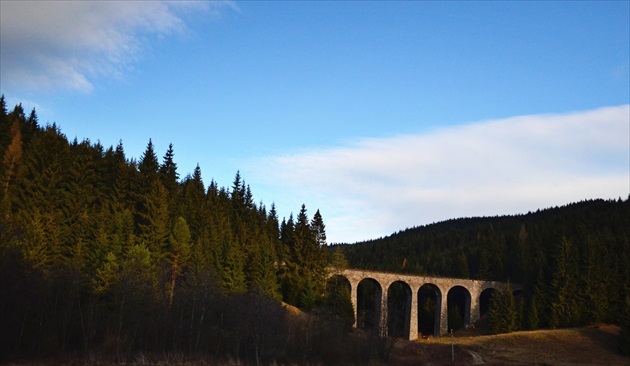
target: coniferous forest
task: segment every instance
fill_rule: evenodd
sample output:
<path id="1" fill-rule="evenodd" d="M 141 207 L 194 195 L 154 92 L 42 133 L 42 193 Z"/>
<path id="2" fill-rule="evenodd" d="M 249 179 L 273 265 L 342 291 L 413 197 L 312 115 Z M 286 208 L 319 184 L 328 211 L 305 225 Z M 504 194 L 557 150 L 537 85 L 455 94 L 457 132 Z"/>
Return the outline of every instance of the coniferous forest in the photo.
<path id="1" fill-rule="evenodd" d="M 27 115 L 20 104 L 9 111 L 2 96 L 0 108 L 0 362 L 77 356 L 92 362 L 126 362 L 153 355 L 172 357 L 177 362 L 194 357 L 219 362 L 236 360 L 251 363 L 335 363 L 358 364 L 387 359 L 388 342 L 381 337 L 352 336 L 353 313 L 347 289 L 327 286 L 327 268 L 347 262 L 350 267 L 402 273 L 506 281 L 523 285 L 523 291 L 516 300 L 511 292 L 493 297 L 489 314 L 491 332 L 577 326 L 606 321 L 622 325 L 621 350 L 630 353 L 630 199 L 586 201 L 516 216 L 456 219 L 401 231 L 387 237 L 361 243 L 327 246 L 324 219 L 317 209 L 311 218 L 304 204 L 296 215 L 279 220 L 275 206 L 254 202 L 252 191 L 237 171 L 231 187 L 203 182 L 199 165 L 191 174 L 180 177 L 172 144 L 160 159 L 150 139 L 140 159 L 127 158 L 122 142 L 113 148 L 89 141 L 68 140 L 56 124 L 41 126 L 34 110 Z M 290 309 L 284 303 L 300 308 L 305 314 Z"/>
<path id="2" fill-rule="evenodd" d="M 545 328 L 573 327 L 603 322 L 622 324 L 621 349 L 630 356 L 630 199 L 608 200 L 591 200 L 514 216 L 456 219 L 404 230 L 387 237 L 351 245 L 340 245 L 351 267 L 401 273 L 505 281 L 523 285 L 523 290 L 517 302 L 510 294 L 499 294 L 492 302 L 490 331 L 494 333 Z"/>
<path id="3" fill-rule="evenodd" d="M 20 104 L 9 112 L 2 96 L 0 108 L 0 274 L 0 361 L 78 354 L 86 360 L 125 362 L 136 354 L 181 355 L 250 362 L 288 362 L 345 360 L 347 323 L 327 320 L 339 318 L 338 296 L 325 296 L 327 258 L 325 225 L 319 210 L 310 217 L 304 205 L 296 216 L 279 221 L 275 207 L 253 202 L 252 191 L 237 171 L 231 188 L 220 187 L 213 181 L 207 186 L 202 180 L 200 167 L 182 178 L 175 162 L 172 144 L 160 160 L 150 140 L 139 161 L 126 157 L 122 143 L 110 148 L 88 141 L 69 141 L 56 125 L 40 126 L 34 109 L 27 117 Z M 354 341 L 351 347 L 367 349 L 359 357 L 374 357 L 372 340 Z M 281 301 L 318 315 L 317 320 L 289 312 Z"/>

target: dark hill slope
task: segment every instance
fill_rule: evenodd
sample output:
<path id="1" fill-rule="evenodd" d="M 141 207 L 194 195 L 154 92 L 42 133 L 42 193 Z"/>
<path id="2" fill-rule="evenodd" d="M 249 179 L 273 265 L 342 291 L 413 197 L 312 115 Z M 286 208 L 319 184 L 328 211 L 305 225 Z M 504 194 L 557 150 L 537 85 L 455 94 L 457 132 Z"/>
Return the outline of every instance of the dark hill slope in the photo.
<path id="1" fill-rule="evenodd" d="M 630 200 L 590 200 L 542 210 L 521 215 L 456 219 L 404 230 L 387 237 L 360 243 L 339 245 L 351 267 L 403 273 L 508 281 L 525 285 L 524 300 L 520 306 L 519 313 L 523 328 L 535 329 L 540 326 L 571 326 L 603 321 L 620 321 L 624 314 L 630 314 Z"/>
<path id="2" fill-rule="evenodd" d="M 586 240 L 597 241 L 614 253 L 626 250 L 630 233 L 630 204 L 628 200 L 591 200 L 519 215 L 453 219 L 428 225 L 403 230 L 386 237 L 358 243 L 340 245 L 351 267 L 406 273 L 505 280 L 510 279 L 516 282 L 524 282 L 528 274 L 536 276 L 540 268 L 548 270 L 554 255 L 554 250 L 564 238 L 572 241 L 579 249 L 583 249 Z"/>

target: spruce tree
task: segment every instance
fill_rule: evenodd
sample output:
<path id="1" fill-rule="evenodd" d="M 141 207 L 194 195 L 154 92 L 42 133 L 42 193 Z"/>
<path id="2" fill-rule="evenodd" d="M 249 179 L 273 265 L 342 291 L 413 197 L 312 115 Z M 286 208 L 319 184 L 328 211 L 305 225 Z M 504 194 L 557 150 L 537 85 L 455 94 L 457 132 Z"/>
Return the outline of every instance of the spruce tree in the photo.
<path id="1" fill-rule="evenodd" d="M 488 334 L 496 334 L 501 333 L 504 327 L 503 320 L 501 312 L 503 308 L 502 303 L 503 297 L 499 291 L 493 291 L 491 295 L 488 314 Z"/>
<path id="2" fill-rule="evenodd" d="M 7 106 L 5 100 L 4 94 L 3 93 L 0 97 L 0 122 L 4 121 L 3 120 L 7 115 Z"/>
<path id="3" fill-rule="evenodd" d="M 191 235 L 186 220 L 182 217 L 178 217 L 169 237 L 171 270 L 171 282 L 169 290 L 169 304 L 172 305 L 177 285 L 177 281 L 182 274 L 184 269 L 187 265 L 191 254 Z"/>
<path id="4" fill-rule="evenodd" d="M 490 334 L 507 333 L 518 329 L 518 317 L 516 303 L 511 288 L 509 284 L 504 292 L 494 291 L 491 297 L 488 318 L 489 316 L 489 326 L 488 330 Z"/>
<path id="5" fill-rule="evenodd" d="M 177 171 L 177 166 L 174 160 L 174 154 L 173 147 L 172 143 L 170 143 L 167 152 L 163 158 L 163 162 L 159 168 L 159 172 L 162 182 L 170 196 L 170 201 L 172 202 L 175 200 L 178 188 L 179 173 Z"/>
<path id="6" fill-rule="evenodd" d="M 525 321 L 525 329 L 530 330 L 537 330 L 540 326 L 540 319 L 536 302 L 536 297 L 533 296 L 530 301 L 527 310 Z"/>
<path id="7" fill-rule="evenodd" d="M 21 161 L 23 152 L 22 147 L 22 137 L 19 120 L 15 120 L 11 129 L 11 142 L 4 152 L 2 161 L 4 168 L 4 179 L 2 187 L 2 198 L 7 196 L 8 191 L 11 184 L 15 179 L 17 173 L 17 169 Z"/>
<path id="8" fill-rule="evenodd" d="M 139 218 L 140 239 L 151 252 L 154 259 L 163 259 L 169 235 L 169 220 L 168 195 L 165 188 L 159 180 L 155 180 L 152 184 L 149 192 L 141 197 L 142 207 L 142 211 L 138 212 Z"/>
<path id="9" fill-rule="evenodd" d="M 222 260 L 221 277 L 221 286 L 225 294 L 226 293 L 244 293 L 247 289 L 246 278 L 244 270 L 245 260 L 243 257 L 243 252 L 240 247 L 239 243 L 233 240 L 226 240 L 224 243 Z"/>
<path id="10" fill-rule="evenodd" d="M 502 295 L 502 305 L 501 314 L 503 327 L 502 332 L 511 332 L 519 329 L 518 314 L 516 303 L 512 290 L 510 283 L 508 282 L 506 289 Z"/>
<path id="11" fill-rule="evenodd" d="M 250 289 L 275 299 L 279 299 L 279 287 L 276 274 L 275 263 L 276 259 L 273 248 L 268 239 L 261 237 L 254 245 L 253 251 L 250 256 L 250 263 L 248 267 Z"/>
<path id="12" fill-rule="evenodd" d="M 553 328 L 560 327 L 575 326 L 579 321 L 579 304 L 577 299 L 578 293 L 577 280 L 578 276 L 577 259 L 577 253 L 572 241 L 563 237 L 557 248 L 555 268 L 551 284 L 550 326 Z"/>
<path id="13" fill-rule="evenodd" d="M 140 160 L 139 170 L 144 176 L 150 180 L 155 177 L 159 170 L 159 165 L 158 161 L 157 156 L 154 150 L 154 146 L 150 138 L 147 147 Z"/>

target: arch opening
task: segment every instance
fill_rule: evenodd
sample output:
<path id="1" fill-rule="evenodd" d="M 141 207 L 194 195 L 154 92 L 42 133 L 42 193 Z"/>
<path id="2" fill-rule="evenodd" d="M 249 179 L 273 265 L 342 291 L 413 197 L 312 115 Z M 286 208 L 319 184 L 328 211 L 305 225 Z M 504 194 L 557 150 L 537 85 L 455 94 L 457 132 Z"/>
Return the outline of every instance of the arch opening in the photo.
<path id="1" fill-rule="evenodd" d="M 426 336 L 430 335 L 439 336 L 440 330 L 439 324 L 441 316 L 441 310 L 440 306 L 441 302 L 441 293 L 437 286 L 430 284 L 424 284 L 418 291 L 418 330 L 419 334 Z"/>
<path id="2" fill-rule="evenodd" d="M 454 331 L 459 329 L 470 323 L 470 312 L 471 296 L 469 291 L 465 288 L 461 286 L 454 286 L 449 291 L 447 295 L 448 323 L 448 330 L 452 330 Z"/>
<path id="3" fill-rule="evenodd" d="M 359 282 L 357 289 L 357 328 L 372 333 L 378 333 L 380 330 L 381 308 L 382 289 L 379 283 L 375 279 L 367 278 Z"/>
<path id="4" fill-rule="evenodd" d="M 352 327 L 355 322 L 355 315 L 351 297 L 351 283 L 347 278 L 341 275 L 335 275 L 328 278 L 326 285 L 326 296 L 324 300 L 324 304 L 328 311 L 335 316 L 339 317 L 343 324 L 343 328 L 347 331 L 351 331 Z"/>
<path id="5" fill-rule="evenodd" d="M 396 281 L 389 286 L 387 294 L 387 324 L 388 336 L 395 338 L 403 338 L 408 339 L 410 331 L 411 306 L 412 294 L 410 286 L 406 283 L 401 281 Z"/>

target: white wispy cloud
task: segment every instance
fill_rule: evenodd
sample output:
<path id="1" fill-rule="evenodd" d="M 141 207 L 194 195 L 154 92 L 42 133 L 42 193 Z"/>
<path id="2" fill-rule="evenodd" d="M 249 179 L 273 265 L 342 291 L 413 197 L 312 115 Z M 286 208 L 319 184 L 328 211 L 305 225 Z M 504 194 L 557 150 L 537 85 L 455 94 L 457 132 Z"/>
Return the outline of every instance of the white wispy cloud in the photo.
<path id="1" fill-rule="evenodd" d="M 335 242 L 350 242 L 387 235 L 404 228 L 452 218 L 491 215 L 525 213 L 529 211 L 591 198 L 626 198 L 630 192 L 630 106 L 625 105 L 574 113 L 547 115 L 534 115 L 487 121 L 440 129 L 423 134 L 361 139 L 343 146 L 301 151 L 258 159 L 244 169 L 244 174 L 257 189 L 268 190 L 279 207 L 297 208 L 303 202 L 313 209 L 320 208 L 326 220 L 329 240 Z"/>
<path id="2" fill-rule="evenodd" d="M 186 27 L 182 14 L 194 11 L 215 15 L 224 5 L 235 6 L 230 2 L 166 1 L 1 1 L 0 6 L 1 41 L 0 56 L 1 61 L 0 76 L 4 87 L 14 87 L 91 92 L 94 87 L 92 79 L 96 77 L 121 77 L 138 58 L 147 34 L 163 36 L 183 31 Z"/>

